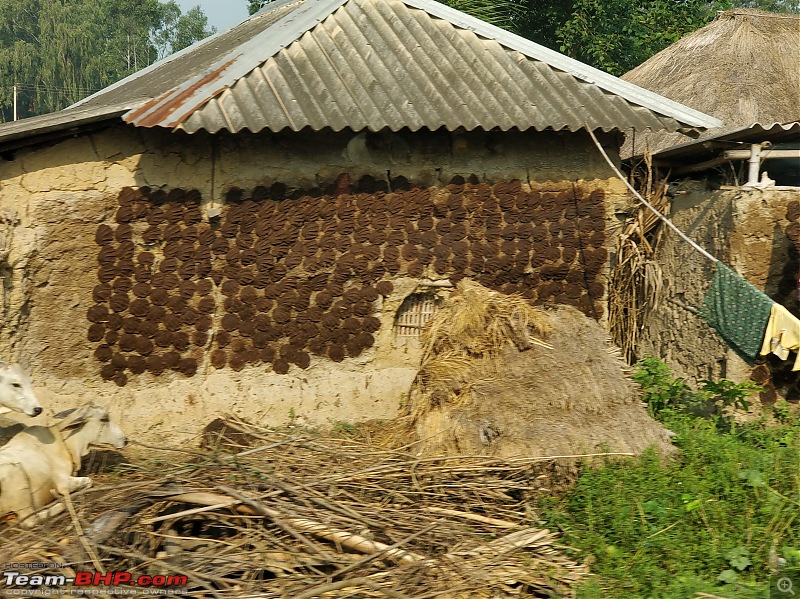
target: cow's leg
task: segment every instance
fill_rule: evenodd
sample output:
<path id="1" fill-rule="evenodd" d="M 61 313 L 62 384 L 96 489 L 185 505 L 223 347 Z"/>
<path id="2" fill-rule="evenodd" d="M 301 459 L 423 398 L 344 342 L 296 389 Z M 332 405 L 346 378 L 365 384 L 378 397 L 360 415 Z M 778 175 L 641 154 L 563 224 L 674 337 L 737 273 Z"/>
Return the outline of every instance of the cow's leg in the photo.
<path id="1" fill-rule="evenodd" d="M 28 529 L 32 528 L 38 524 L 43 523 L 61 513 L 64 511 L 65 507 L 63 503 L 59 503 L 47 507 L 20 521 L 19 524 L 20 528 Z"/>
<path id="2" fill-rule="evenodd" d="M 69 476 L 58 479 L 55 484 L 55 489 L 54 496 L 62 496 L 90 487 L 92 483 L 91 477 L 75 477 Z"/>
<path id="3" fill-rule="evenodd" d="M 92 479 L 89 477 L 70 477 L 68 481 L 68 487 L 70 493 L 78 491 L 84 489 L 89 488 L 92 484 Z"/>

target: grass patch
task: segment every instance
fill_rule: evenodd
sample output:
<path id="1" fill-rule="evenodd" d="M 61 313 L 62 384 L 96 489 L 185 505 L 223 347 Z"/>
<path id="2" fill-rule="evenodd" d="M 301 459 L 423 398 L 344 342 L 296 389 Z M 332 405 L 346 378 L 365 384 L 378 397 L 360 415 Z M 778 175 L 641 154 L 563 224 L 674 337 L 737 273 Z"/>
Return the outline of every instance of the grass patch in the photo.
<path id="1" fill-rule="evenodd" d="M 596 577 L 577 594 L 579 599 L 619 598 L 624 599 L 688 599 L 698 592 L 715 593 L 731 598 L 767 597 L 770 571 L 781 562 L 785 572 L 800 577 L 800 419 L 781 412 L 779 420 L 773 419 L 735 426 L 718 412 L 701 416 L 696 414 L 697 396 L 687 397 L 690 392 L 662 371 L 662 385 L 655 384 L 659 405 L 655 415 L 676 434 L 673 440 L 681 453 L 665 465 L 653 451 L 637 459 L 607 462 L 599 468 L 586 469 L 566 496 L 548 498 L 539 505 L 539 514 L 549 527 L 563 531 L 565 543 L 577 549 L 579 556 L 589 561 Z M 721 405 L 742 395 L 742 389 L 721 381 L 713 390 L 723 390 L 724 397 L 711 399 Z M 665 386 L 680 393 L 678 399 L 662 395 L 660 390 Z M 700 392 L 705 402 L 708 389 Z"/>

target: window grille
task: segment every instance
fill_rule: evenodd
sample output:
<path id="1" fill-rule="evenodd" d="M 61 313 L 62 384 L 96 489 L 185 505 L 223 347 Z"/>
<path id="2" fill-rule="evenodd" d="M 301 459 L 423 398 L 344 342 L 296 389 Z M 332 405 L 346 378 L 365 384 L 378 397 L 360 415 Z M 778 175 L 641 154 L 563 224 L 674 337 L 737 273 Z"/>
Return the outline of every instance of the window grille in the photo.
<path id="1" fill-rule="evenodd" d="M 429 293 L 411 294 L 405 299 L 397 313 L 394 326 L 394 333 L 396 337 L 407 338 L 418 338 L 426 322 L 431 318 L 438 308 L 438 300 L 435 294 Z"/>

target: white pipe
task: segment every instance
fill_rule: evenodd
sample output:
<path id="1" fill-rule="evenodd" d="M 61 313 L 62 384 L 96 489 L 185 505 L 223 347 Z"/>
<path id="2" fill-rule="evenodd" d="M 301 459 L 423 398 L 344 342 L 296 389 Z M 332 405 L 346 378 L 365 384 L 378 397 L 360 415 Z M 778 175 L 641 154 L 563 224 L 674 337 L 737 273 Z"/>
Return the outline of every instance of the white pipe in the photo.
<path id="1" fill-rule="evenodd" d="M 763 144 L 760 153 L 760 160 L 775 159 L 789 159 L 800 158 L 800 149 L 784 149 L 774 150 L 764 149 Z M 746 160 L 750 158 L 751 154 L 751 150 L 730 150 L 724 152 L 724 159 L 729 160 Z"/>
<path id="2" fill-rule="evenodd" d="M 761 154 L 762 144 L 751 144 L 750 155 L 748 162 L 749 167 L 748 174 L 748 180 L 747 185 L 756 185 L 759 181 L 759 174 L 761 158 Z"/>

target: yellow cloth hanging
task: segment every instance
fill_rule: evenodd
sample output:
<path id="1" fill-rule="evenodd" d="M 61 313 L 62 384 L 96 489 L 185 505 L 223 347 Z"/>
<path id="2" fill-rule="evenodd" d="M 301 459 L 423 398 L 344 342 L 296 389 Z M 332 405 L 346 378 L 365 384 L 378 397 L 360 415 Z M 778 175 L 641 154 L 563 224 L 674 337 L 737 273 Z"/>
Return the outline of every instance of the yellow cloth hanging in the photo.
<path id="1" fill-rule="evenodd" d="M 783 360 L 787 359 L 790 351 L 797 351 L 800 347 L 800 320 L 794 316 L 782 305 L 775 303 L 772 307 L 760 354 L 765 355 L 771 352 Z M 800 370 L 800 351 L 792 369 L 794 371 Z"/>

